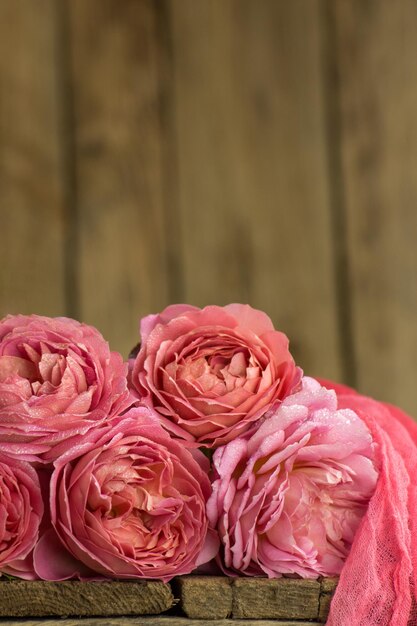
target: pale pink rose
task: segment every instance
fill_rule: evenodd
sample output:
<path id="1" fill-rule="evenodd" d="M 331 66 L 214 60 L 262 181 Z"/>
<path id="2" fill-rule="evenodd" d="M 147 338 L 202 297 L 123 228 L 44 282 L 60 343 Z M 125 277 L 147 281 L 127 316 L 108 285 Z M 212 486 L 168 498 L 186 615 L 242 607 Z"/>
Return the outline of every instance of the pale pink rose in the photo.
<path id="1" fill-rule="evenodd" d="M 218 540 L 214 532 L 208 535 L 208 523 L 205 506 L 212 489 L 207 475 L 208 461 L 201 452 L 195 451 L 194 456 L 164 431 L 157 416 L 146 407 L 129 410 L 120 420 L 114 420 L 111 426 L 90 433 L 74 450 L 70 450 L 56 461 L 50 489 L 51 520 L 56 533 L 47 532 L 40 540 L 34 554 L 35 569 L 41 578 L 49 580 L 61 580 L 74 577 L 87 578 L 102 576 L 121 579 L 152 578 L 167 581 L 176 575 L 189 573 L 198 565 L 214 557 L 218 549 Z"/>
<path id="2" fill-rule="evenodd" d="M 131 405 L 131 398 L 127 389 L 126 374 L 127 367 L 118 353 L 110 352 L 108 345 L 98 331 L 92 327 L 67 318 L 54 318 L 18 315 L 5 317 L 0 323 L 0 450 L 21 459 L 30 461 L 51 462 L 69 445 L 69 440 L 76 435 L 84 434 Z"/>
<path id="3" fill-rule="evenodd" d="M 201 309 L 187 305 L 170 306 L 158 315 L 150 315 L 141 321 L 141 348 L 135 360 L 130 363 L 130 380 L 140 399 L 159 413 L 162 425 L 174 436 L 183 439 L 185 445 L 202 445 L 216 447 L 246 432 L 273 405 L 292 392 L 302 376 L 288 349 L 288 339 L 284 334 L 275 330 L 271 321 L 266 314 L 247 305 L 232 304 L 224 307 L 211 306 Z"/>
<path id="4" fill-rule="evenodd" d="M 5 573 L 27 579 L 36 579 L 33 568 L 32 552 L 37 540 L 44 509 L 40 485 L 36 471 L 29 463 L 17 460 L 0 453 L 0 573 Z"/>
<path id="5" fill-rule="evenodd" d="M 338 575 L 348 554 L 355 534 L 376 486 L 377 474 L 374 463 L 374 445 L 368 429 L 356 413 L 348 409 L 338 410 L 336 395 L 312 379 L 304 378 L 301 391 L 287 398 L 262 424 L 256 433 L 247 440 L 240 438 L 215 451 L 213 458 L 216 476 L 213 485 L 213 493 L 208 503 L 208 513 L 211 526 L 217 528 L 222 546 L 220 562 L 225 572 L 259 576 L 278 577 L 284 574 L 295 574 L 308 578 Z"/>

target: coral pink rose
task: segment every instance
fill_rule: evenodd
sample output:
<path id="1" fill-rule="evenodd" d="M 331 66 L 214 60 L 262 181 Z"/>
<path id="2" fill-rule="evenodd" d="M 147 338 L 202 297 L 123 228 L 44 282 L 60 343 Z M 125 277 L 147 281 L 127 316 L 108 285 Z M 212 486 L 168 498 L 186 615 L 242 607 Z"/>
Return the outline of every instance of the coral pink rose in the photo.
<path id="1" fill-rule="evenodd" d="M 339 574 L 350 549 L 354 536 L 376 486 L 377 474 L 374 464 L 374 445 L 368 429 L 356 413 L 348 409 L 338 410 L 335 392 L 326 390 L 312 379 L 304 378 L 302 390 L 284 400 L 278 409 L 266 418 L 258 430 L 247 440 L 240 438 L 215 451 L 213 458 L 216 476 L 213 485 L 213 494 L 208 503 L 208 512 L 211 525 L 217 528 L 221 542 L 221 564 L 225 572 L 278 577 L 284 574 L 295 574 L 308 578 Z"/>
<path id="2" fill-rule="evenodd" d="M 44 509 L 40 485 L 36 470 L 28 463 L 0 454 L 0 572 L 28 579 L 35 578 L 32 561 L 32 552 L 37 540 Z"/>
<path id="3" fill-rule="evenodd" d="M 159 413 L 162 425 L 174 436 L 183 439 L 185 444 L 216 447 L 246 432 L 275 403 L 294 390 L 301 377 L 301 371 L 295 365 L 288 348 L 288 339 L 283 333 L 276 331 L 267 315 L 246 305 L 232 304 L 224 307 L 212 306 L 200 309 L 186 305 L 170 306 L 160 314 L 147 316 L 141 322 L 141 348 L 135 360 L 131 362 L 130 381 L 142 401 L 155 409 Z"/>
<path id="4" fill-rule="evenodd" d="M 207 536 L 208 522 L 205 508 L 211 489 L 207 475 L 208 461 L 201 452 L 195 450 L 195 457 L 163 430 L 156 415 L 145 407 L 132 409 L 106 429 L 90 433 L 75 450 L 70 450 L 56 461 L 52 477 L 50 498 L 52 523 L 62 544 L 49 532 L 42 536 L 35 551 L 35 568 L 40 577 L 49 580 L 60 580 L 73 577 L 90 578 L 97 574 L 107 577 L 126 579 L 151 578 L 167 581 L 175 575 L 189 573 L 199 564 L 214 557 L 218 549 L 218 541 L 214 532 Z"/>
<path id="5" fill-rule="evenodd" d="M 62 443 L 75 435 L 84 433 L 131 405 L 126 379 L 126 367 L 120 355 L 110 351 L 101 334 L 94 328 L 70 319 L 20 315 L 5 317 L 0 323 L 0 449 L 21 459 L 32 461 L 51 462 L 60 454 Z"/>

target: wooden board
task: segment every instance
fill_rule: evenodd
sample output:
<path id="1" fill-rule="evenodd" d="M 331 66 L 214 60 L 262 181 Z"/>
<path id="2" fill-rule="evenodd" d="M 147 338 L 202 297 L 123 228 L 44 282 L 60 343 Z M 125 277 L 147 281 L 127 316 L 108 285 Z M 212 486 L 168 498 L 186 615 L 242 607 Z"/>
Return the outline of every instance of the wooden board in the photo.
<path id="1" fill-rule="evenodd" d="M 138 316 L 163 308 L 169 301 L 188 300 L 201 306 L 210 302 L 248 301 L 266 311 L 293 339 L 293 350 L 306 372 L 353 382 L 356 368 L 361 391 L 393 401 L 417 415 L 414 373 L 417 367 L 417 277 L 417 181 L 417 129 L 416 4 L 411 0 L 324 0 L 198 0 L 124 0 L 122 11 L 118 0 L 1 0 L 0 9 L 0 198 L 2 244 L 0 248 L 0 315 L 10 311 L 69 314 L 97 325 L 116 348 L 126 354 L 137 337 Z"/>
<path id="2" fill-rule="evenodd" d="M 115 348 L 126 356 L 138 338 L 138 321 L 140 316 L 159 310 L 168 304 L 168 247 L 172 243 L 166 231 L 162 171 L 162 140 L 160 130 L 156 4 L 150 0 L 125 1 L 121 11 L 119 0 L 67 0 L 73 93 L 74 151 L 76 166 L 76 204 L 79 238 L 76 258 L 79 288 L 79 314 L 82 320 L 96 325 Z"/>
<path id="3" fill-rule="evenodd" d="M 417 367 L 417 272 L 417 173 L 417 40 L 415 33 L 417 18 L 417 4 L 411 0 L 403 0 L 394 4 L 388 0 L 338 0 L 329 3 L 330 19 L 329 29 L 335 33 L 335 48 L 333 55 L 337 68 L 338 81 L 335 85 L 340 105 L 341 147 L 346 211 L 354 338 L 359 387 L 363 392 L 398 404 L 417 416 L 417 398 L 415 382 Z"/>
<path id="4" fill-rule="evenodd" d="M 326 622 L 329 613 L 331 601 L 337 586 L 338 580 L 337 578 L 326 578 L 321 581 L 320 599 L 319 606 L 319 622 Z"/>
<path id="5" fill-rule="evenodd" d="M 230 617 L 233 612 L 233 593 L 232 582 L 231 578 L 210 576 L 182 576 L 174 580 L 172 584 L 175 596 L 179 598 L 179 604 L 181 609 L 187 617 L 198 619 L 220 619 Z"/>
<path id="6" fill-rule="evenodd" d="M 98 618 L 66 619 L 59 620 L 60 626 L 234 626 L 313 626 L 321 623 L 319 622 L 290 621 L 262 620 L 231 620 L 227 619 L 217 620 L 192 620 L 185 617 L 120 617 L 106 618 L 100 617 Z M 25 620 L 24 622 L 20 620 L 7 620 L 0 622 L 6 626 L 19 626 L 23 624 L 26 626 L 56 626 L 56 620 Z"/>
<path id="7" fill-rule="evenodd" d="M 1 227 L 0 264 L 0 318 L 7 313 L 35 313 L 51 315 L 63 315 L 66 311 L 65 275 L 66 271 L 66 248 L 65 225 L 67 217 L 66 196 L 63 173 L 62 137 L 63 133 L 60 96 L 61 86 L 59 71 L 60 48 L 56 20 L 56 3 L 52 0 L 1 0 L 0 5 L 0 210 Z"/>
<path id="8" fill-rule="evenodd" d="M 320 592 L 320 583 L 316 581 L 306 580 L 280 579 L 278 585 L 276 580 L 266 580 L 260 585 L 253 579 L 237 578 L 233 584 L 233 616 L 241 619 L 254 618 L 265 619 L 269 618 L 278 619 L 314 619 L 318 617 Z"/>
<path id="9" fill-rule="evenodd" d="M 170 587 L 162 582 L 149 581 L 143 582 L 114 582 L 84 583 L 75 581 L 54 583 L 39 581 L 35 582 L 17 581 L 2 581 L 0 585 L 0 616 L 18 616 L 25 617 L 54 615 L 58 616 L 77 615 L 81 616 L 102 615 L 106 616 L 119 615 L 141 615 L 162 613 L 173 606 L 174 600 Z"/>
<path id="10" fill-rule="evenodd" d="M 177 148 L 180 237 L 186 299 L 198 305 L 216 302 L 247 301 L 269 313 L 277 325 L 293 337 L 292 349 L 307 373 L 342 378 L 333 256 L 333 241 L 326 147 L 326 131 L 321 69 L 321 14 L 319 1 L 231 0 L 196 1 L 192 0 L 169 1 L 172 28 L 175 128 Z"/>
<path id="11" fill-rule="evenodd" d="M 88 583 L 73 581 L 53 583 L 49 582 L 0 581 L 0 617 L 103 616 L 140 615 L 159 614 L 168 611 L 173 620 L 171 626 L 181 626 L 181 617 L 186 616 L 186 623 L 191 624 L 190 620 L 215 620 L 220 624 L 239 623 L 241 619 L 248 620 L 276 620 L 281 624 L 296 619 L 326 621 L 331 598 L 336 587 L 337 579 L 325 579 L 318 581 L 283 578 L 274 580 L 255 578 L 229 578 L 221 576 L 190 576 L 179 577 L 167 584 L 157 581 L 119 582 L 92 582 Z"/>
<path id="12" fill-rule="evenodd" d="M 233 578 L 206 576 L 184 576 L 176 579 L 172 583 L 174 595 L 179 598 L 179 607 L 190 619 L 224 619 L 230 617 L 237 619 L 274 619 L 278 620 L 299 619 L 319 619 L 324 622 L 327 618 L 331 599 L 337 584 L 337 579 L 324 579 L 320 581 L 283 578 L 273 580 L 241 577 Z"/>

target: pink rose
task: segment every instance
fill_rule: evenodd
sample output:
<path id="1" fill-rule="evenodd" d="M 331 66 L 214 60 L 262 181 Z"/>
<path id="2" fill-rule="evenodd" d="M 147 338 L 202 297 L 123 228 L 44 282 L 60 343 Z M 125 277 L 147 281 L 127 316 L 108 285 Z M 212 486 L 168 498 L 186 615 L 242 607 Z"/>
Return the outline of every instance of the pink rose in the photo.
<path id="1" fill-rule="evenodd" d="M 36 471 L 29 463 L 16 460 L 0 453 L 0 572 L 28 579 L 35 578 L 32 561 L 32 551 L 37 541 L 44 508 L 39 481 Z"/>
<path id="2" fill-rule="evenodd" d="M 304 378 L 301 391 L 289 397 L 269 416 L 249 439 L 238 439 L 217 450 L 213 458 L 216 476 L 213 485 L 213 493 L 207 505 L 210 524 L 217 528 L 222 546 L 221 563 L 225 572 L 276 577 L 286 574 L 297 574 L 308 579 L 339 574 L 350 549 L 354 536 L 376 486 L 377 474 L 374 464 L 374 446 L 369 430 L 353 410 L 338 410 L 336 394 L 322 387 L 314 379 Z"/>
<path id="3" fill-rule="evenodd" d="M 185 444 L 215 447 L 229 441 L 247 431 L 275 403 L 294 390 L 301 377 L 301 371 L 295 365 L 288 348 L 288 339 L 283 333 L 276 331 L 267 315 L 246 305 L 233 304 L 223 307 L 211 306 L 201 309 L 187 305 L 170 306 L 158 315 L 150 315 L 141 321 L 141 348 L 135 360 L 131 362 L 130 380 L 139 397 L 159 413 L 162 425 L 174 436 L 183 439 Z"/>
<path id="4" fill-rule="evenodd" d="M 50 531 L 43 535 L 35 551 L 35 569 L 40 577 L 49 580 L 61 580 L 74 577 L 91 578 L 95 574 L 122 579 L 155 578 L 167 581 L 175 575 L 190 573 L 197 565 L 213 558 L 219 548 L 215 533 L 207 536 L 208 522 L 205 508 L 211 489 L 207 475 L 208 461 L 199 451 L 195 451 L 195 459 L 180 443 L 173 440 L 161 427 L 157 416 L 144 406 L 127 412 L 123 418 L 114 421 L 111 427 L 90 433 L 76 450 L 70 450 L 56 461 L 51 481 L 51 520 L 60 541 Z"/>
<path id="5" fill-rule="evenodd" d="M 63 442 L 65 450 L 71 436 L 82 434 L 99 425 L 131 404 L 126 379 L 126 367 L 120 355 L 110 351 L 107 343 L 96 329 L 71 319 L 16 315 L 4 318 L 0 323 L 0 449 L 21 459 L 32 461 L 51 462 L 60 454 Z"/>

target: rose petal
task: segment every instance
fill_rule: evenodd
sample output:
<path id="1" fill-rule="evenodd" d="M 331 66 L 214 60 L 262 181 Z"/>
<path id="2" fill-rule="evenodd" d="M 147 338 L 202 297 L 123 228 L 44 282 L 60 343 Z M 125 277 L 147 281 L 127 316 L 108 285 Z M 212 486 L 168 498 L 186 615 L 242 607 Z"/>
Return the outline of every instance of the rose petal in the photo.
<path id="1" fill-rule="evenodd" d="M 376 486 L 378 475 L 374 460 L 375 448 L 368 428 L 353 410 L 338 409 L 334 393 L 323 388 L 316 381 L 304 378 L 300 391 L 287 398 L 267 417 L 254 434 L 231 442 L 215 451 L 213 458 L 214 472 L 213 492 L 207 504 L 207 509 L 211 525 L 217 528 L 222 545 L 218 563 L 227 574 L 266 575 L 270 577 L 292 574 L 313 578 L 338 574 L 348 553 L 357 529 Z"/>
<path id="2" fill-rule="evenodd" d="M 288 350 L 288 340 L 284 334 L 274 330 L 271 320 L 265 314 L 246 305 L 233 304 L 225 307 L 211 306 L 200 309 L 186 305 L 170 307 L 158 315 L 143 319 L 141 349 L 130 366 L 129 381 L 136 394 L 161 415 L 161 424 L 188 446 L 203 444 L 208 447 L 216 447 L 250 430 L 269 409 L 289 394 L 299 385 L 300 375 Z"/>

